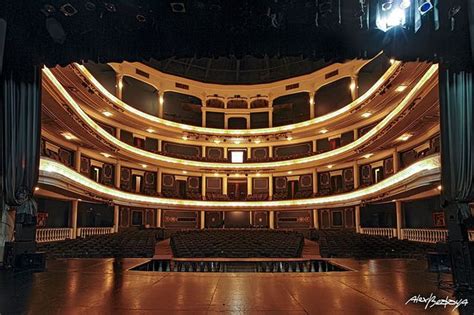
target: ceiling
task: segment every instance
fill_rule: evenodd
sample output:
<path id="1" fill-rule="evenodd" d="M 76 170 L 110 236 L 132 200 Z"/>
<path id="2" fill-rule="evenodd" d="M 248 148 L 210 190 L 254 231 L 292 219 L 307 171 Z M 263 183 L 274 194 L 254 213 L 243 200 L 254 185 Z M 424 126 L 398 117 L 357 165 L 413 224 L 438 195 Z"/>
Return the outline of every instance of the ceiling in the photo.
<path id="1" fill-rule="evenodd" d="M 261 0 L 257 1 L 241 0 L 156 1 L 140 0 L 35 0 L 3 0 L 0 17 L 7 21 L 4 66 L 8 68 L 23 68 L 45 63 L 49 66 L 69 64 L 74 61 L 91 60 L 97 62 L 158 60 L 158 66 L 170 72 L 178 71 L 190 76 L 196 72 L 215 71 L 217 76 L 230 71 L 228 82 L 244 80 L 247 69 L 250 73 L 247 80 L 252 81 L 255 77 L 271 80 L 273 68 L 277 78 L 290 75 L 285 68 L 287 64 L 317 67 L 321 59 L 333 62 L 357 57 L 370 58 L 383 49 L 390 55 L 402 60 L 426 59 L 435 60 L 471 60 L 467 0 L 438 1 L 440 21 L 439 26 L 434 26 L 429 15 L 424 19 L 422 28 L 415 34 L 410 25 L 405 29 L 396 28 L 386 33 L 376 30 L 374 9 L 377 0 Z M 453 5 L 460 5 L 454 29 L 448 15 Z"/>

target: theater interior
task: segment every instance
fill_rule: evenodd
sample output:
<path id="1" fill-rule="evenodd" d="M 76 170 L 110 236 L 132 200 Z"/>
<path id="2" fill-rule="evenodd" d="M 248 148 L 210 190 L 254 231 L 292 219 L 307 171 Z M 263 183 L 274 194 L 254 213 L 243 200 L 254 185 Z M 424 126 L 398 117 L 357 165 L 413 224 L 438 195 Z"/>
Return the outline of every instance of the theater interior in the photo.
<path id="1" fill-rule="evenodd" d="M 474 1 L 465 0 L 265 0 L 259 1 L 25 0 L 4 0 L 0 8 L 0 314 L 110 314 L 120 313 L 249 314 L 474 314 Z"/>

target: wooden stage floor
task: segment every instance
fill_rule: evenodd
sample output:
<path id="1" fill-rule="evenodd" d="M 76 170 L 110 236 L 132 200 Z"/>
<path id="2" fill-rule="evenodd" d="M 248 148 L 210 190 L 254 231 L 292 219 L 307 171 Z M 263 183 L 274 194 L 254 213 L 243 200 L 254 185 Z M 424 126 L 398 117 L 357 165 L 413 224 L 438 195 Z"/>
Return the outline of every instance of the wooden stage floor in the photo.
<path id="1" fill-rule="evenodd" d="M 411 297 L 419 294 L 427 297 L 432 293 L 440 297 L 450 296 L 449 292 L 436 288 L 436 275 L 426 272 L 426 261 L 393 259 L 358 261 L 347 259 L 335 259 L 333 261 L 358 271 L 322 273 L 167 273 L 131 271 L 127 270 L 150 259 L 66 259 L 48 261 L 48 271 L 32 274 L 27 273 L 14 275 L 0 271 L 0 314 L 193 314 L 380 314 L 459 314 L 450 307 L 444 308 L 439 305 L 425 311 L 424 304 L 404 304 Z"/>

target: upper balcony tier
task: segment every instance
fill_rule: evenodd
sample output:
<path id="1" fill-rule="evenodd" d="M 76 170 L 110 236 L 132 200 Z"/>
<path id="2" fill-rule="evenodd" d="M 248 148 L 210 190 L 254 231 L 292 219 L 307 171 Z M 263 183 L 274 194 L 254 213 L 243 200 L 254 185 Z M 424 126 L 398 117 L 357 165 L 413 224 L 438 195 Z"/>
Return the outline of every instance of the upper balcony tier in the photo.
<path id="1" fill-rule="evenodd" d="M 64 68 L 51 69 L 61 84 L 65 86 L 87 113 L 96 120 L 115 126 L 135 129 L 137 133 L 155 134 L 172 139 L 186 139 L 202 143 L 231 141 L 238 136 L 242 142 L 259 143 L 263 140 L 268 141 L 277 141 L 284 138 L 302 138 L 321 132 L 339 130 L 363 119 L 376 121 L 388 113 L 387 102 L 391 100 L 386 97 L 387 92 L 398 91 L 394 94 L 390 93 L 392 98 L 402 97 L 408 93 L 412 84 L 418 80 L 430 65 L 417 63 L 402 64 L 395 61 L 385 69 L 377 63 L 382 70 L 380 76 L 375 76 L 372 70 L 370 78 L 373 81 L 361 80 L 365 67 L 373 66 L 370 62 L 357 60 L 341 64 L 335 64 L 311 74 L 286 81 L 261 85 L 243 86 L 223 86 L 206 84 L 194 81 L 186 83 L 190 90 L 177 92 L 177 82 L 180 78 L 159 73 L 148 78 L 160 87 L 152 86 L 152 94 L 141 94 L 137 92 L 140 88 L 135 81 L 122 81 L 126 78 L 131 78 L 132 68 L 137 72 L 141 64 L 120 64 L 118 69 L 123 71 L 113 74 L 118 76 L 116 93 L 111 93 L 111 87 L 103 85 L 91 74 L 85 66 L 74 65 Z M 181 123 L 179 119 L 172 120 L 183 114 L 183 110 L 198 120 Z M 225 101 L 224 108 L 213 107 L 220 99 Z M 291 82 L 298 85 L 296 89 L 286 90 Z M 334 77 L 325 78 L 330 72 L 338 72 Z M 230 129 L 238 127 L 256 129 Z M 287 119 L 295 123 L 285 124 Z"/>
<path id="2" fill-rule="evenodd" d="M 189 160 L 171 157 L 134 147 L 118 139 L 105 130 L 86 113 L 69 91 L 75 92 L 74 88 L 65 88 L 48 68 L 44 70 L 45 76 L 44 84 L 45 90 L 44 98 L 45 109 L 51 113 L 66 130 L 75 133 L 78 139 L 88 140 L 95 145 L 97 150 L 104 150 L 116 155 L 153 165 L 166 165 L 172 168 L 177 167 L 194 170 L 208 170 L 231 171 L 281 170 L 320 165 L 342 159 L 347 159 L 365 152 L 369 153 L 394 141 L 404 130 L 411 129 L 421 126 L 425 117 L 437 104 L 436 80 L 437 66 L 433 65 L 421 72 L 414 83 L 406 88 L 406 94 L 399 96 L 399 92 L 393 90 L 382 95 L 388 99 L 386 106 L 391 109 L 385 117 L 378 122 L 366 133 L 352 142 L 331 151 L 286 161 L 235 164 L 231 163 L 215 163 Z M 72 124 L 79 124 L 79 128 L 73 128 Z"/>

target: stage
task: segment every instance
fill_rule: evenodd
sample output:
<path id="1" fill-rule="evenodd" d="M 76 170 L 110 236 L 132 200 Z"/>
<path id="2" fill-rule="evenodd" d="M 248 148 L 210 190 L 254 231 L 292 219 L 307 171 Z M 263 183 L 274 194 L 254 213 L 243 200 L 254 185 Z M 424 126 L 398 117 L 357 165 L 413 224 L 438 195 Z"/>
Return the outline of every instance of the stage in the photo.
<path id="1" fill-rule="evenodd" d="M 228 313 L 245 314 L 254 313 L 289 314 L 416 314 L 420 313 L 435 314 L 457 314 L 450 305 L 445 309 L 440 305 L 425 311 L 425 304 L 405 304 L 412 296 L 419 295 L 429 297 L 431 293 L 443 298 L 451 293 L 436 288 L 436 274 L 428 273 L 426 261 L 397 259 L 356 261 L 352 259 L 331 259 L 336 263 L 357 271 L 316 273 L 167 273 L 132 271 L 128 270 L 150 259 L 65 259 L 47 261 L 47 272 L 32 274 L 15 274 L 0 272 L 0 314 L 20 313 L 41 314 L 149 314 L 155 313 L 172 314 L 176 313 L 191 314 Z"/>

